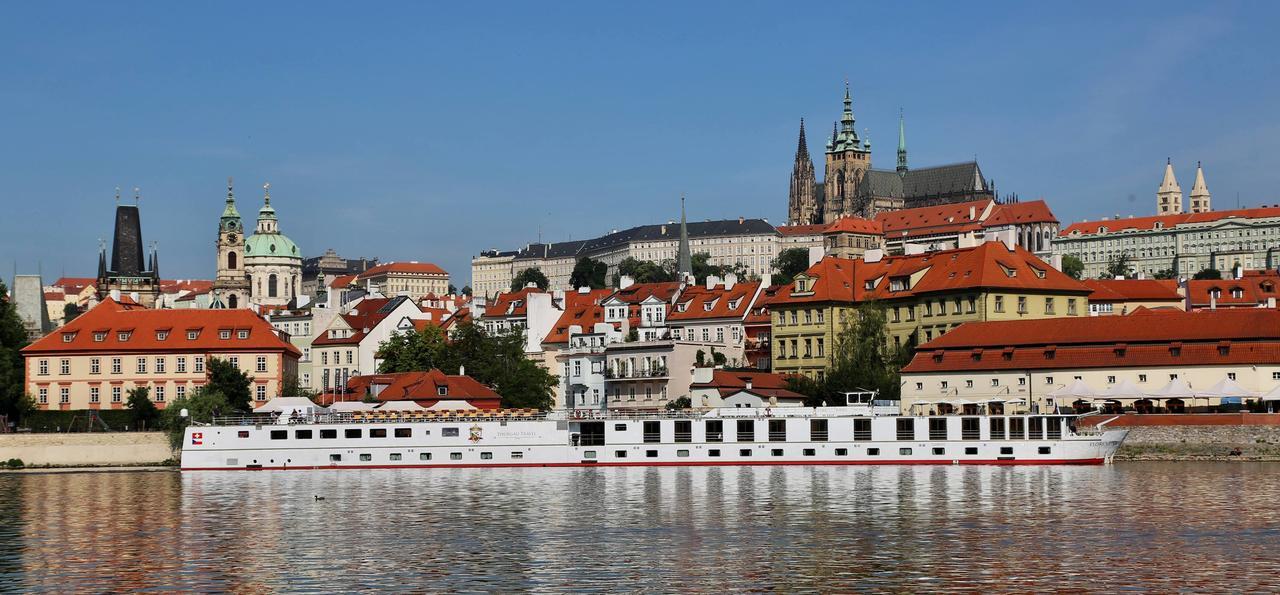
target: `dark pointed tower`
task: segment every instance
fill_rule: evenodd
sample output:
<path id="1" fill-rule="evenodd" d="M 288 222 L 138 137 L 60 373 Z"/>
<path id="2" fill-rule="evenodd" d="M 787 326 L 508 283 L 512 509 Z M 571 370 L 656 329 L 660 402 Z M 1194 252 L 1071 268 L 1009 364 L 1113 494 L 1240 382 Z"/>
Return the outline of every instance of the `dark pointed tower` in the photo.
<path id="1" fill-rule="evenodd" d="M 153 307 L 159 295 L 159 277 L 154 268 L 154 261 L 148 266 L 142 240 L 139 203 L 140 199 L 139 189 L 135 188 L 135 205 L 120 205 L 118 191 L 115 199 L 117 203 L 111 255 L 108 268 L 104 254 L 100 252 L 100 273 L 97 291 L 99 300 L 107 299 L 115 291 L 121 297 L 130 297 L 147 307 Z"/>
<path id="2" fill-rule="evenodd" d="M 821 220 L 821 215 L 815 192 L 816 182 L 814 167 L 808 150 L 803 118 L 801 119 L 798 141 L 790 183 L 788 207 L 788 222 L 792 225 L 803 225 L 815 223 Z"/>
<path id="3" fill-rule="evenodd" d="M 677 269 L 682 281 L 693 276 L 691 258 L 691 254 L 688 236 L 685 207 L 685 198 L 682 194 L 681 199 L 681 211 L 680 234 L 677 257 Z"/>
<path id="4" fill-rule="evenodd" d="M 898 136 L 897 161 L 897 165 L 896 170 L 899 176 L 905 177 L 908 170 L 907 152 L 905 136 L 905 122 L 902 110 L 900 108 L 900 116 Z"/>

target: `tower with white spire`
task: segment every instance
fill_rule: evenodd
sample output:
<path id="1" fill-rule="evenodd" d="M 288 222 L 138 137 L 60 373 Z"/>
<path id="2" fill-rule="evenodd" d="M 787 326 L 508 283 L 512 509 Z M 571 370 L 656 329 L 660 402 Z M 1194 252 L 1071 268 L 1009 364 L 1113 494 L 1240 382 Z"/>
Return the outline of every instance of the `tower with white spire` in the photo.
<path id="1" fill-rule="evenodd" d="M 1189 196 L 1190 200 L 1190 213 L 1202 213 L 1211 211 L 1211 197 L 1204 179 L 1203 173 L 1200 162 L 1197 162 L 1197 168 L 1195 180 L 1193 187 Z"/>
<path id="2" fill-rule="evenodd" d="M 1167 162 L 1162 182 L 1157 193 L 1157 214 L 1162 215 L 1179 214 L 1183 213 L 1182 201 L 1183 197 L 1181 189 L 1176 179 L 1170 158 Z"/>

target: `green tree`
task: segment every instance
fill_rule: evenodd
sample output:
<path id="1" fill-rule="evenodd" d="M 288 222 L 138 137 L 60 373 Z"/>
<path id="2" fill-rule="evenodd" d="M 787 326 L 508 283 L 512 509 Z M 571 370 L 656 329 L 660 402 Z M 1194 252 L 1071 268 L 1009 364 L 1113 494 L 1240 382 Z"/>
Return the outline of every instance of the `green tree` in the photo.
<path id="1" fill-rule="evenodd" d="M 1223 278 L 1220 270 L 1213 268 L 1206 268 L 1194 274 L 1193 278 L 1199 280 L 1219 280 Z"/>
<path id="2" fill-rule="evenodd" d="M 457 287 L 453 284 L 449 282 L 447 289 L 447 295 L 456 295 L 458 292 Z"/>
<path id="3" fill-rule="evenodd" d="M 687 396 L 683 396 L 668 402 L 665 406 L 666 409 L 671 411 L 688 409 L 692 407 L 692 403 L 691 398 Z"/>
<path id="4" fill-rule="evenodd" d="M 1122 252 L 1117 255 L 1109 259 L 1107 267 L 1104 274 L 1103 279 L 1113 279 L 1119 277 L 1129 277 L 1132 273 L 1132 256 L 1127 252 Z"/>
<path id="5" fill-rule="evenodd" d="M 600 289 L 606 287 L 606 280 L 608 267 L 606 263 L 586 257 L 582 257 L 577 261 L 571 274 L 570 283 L 573 288 L 588 287 L 592 289 Z"/>
<path id="6" fill-rule="evenodd" d="M 280 397 L 301 397 L 311 399 L 317 396 L 316 392 L 302 385 L 296 374 L 286 374 L 281 382 Z"/>
<path id="7" fill-rule="evenodd" d="M 772 268 L 778 272 L 773 275 L 773 284 L 790 284 L 796 275 L 808 269 L 809 265 L 809 257 L 808 250 L 803 248 L 789 248 L 782 250 L 779 254 L 771 263 Z"/>
<path id="8" fill-rule="evenodd" d="M 34 403 L 25 392 L 25 377 L 24 361 L 20 350 L 28 345 L 28 340 L 25 329 L 16 311 L 16 307 L 8 297 L 8 292 L 4 283 L 0 280 L 0 415 L 5 415 L 10 422 L 17 423 L 25 415 L 34 409 Z"/>
<path id="9" fill-rule="evenodd" d="M 466 373 L 478 381 L 491 387 L 502 396 L 504 407 L 549 409 L 553 402 L 553 390 L 558 379 L 525 355 L 523 329 L 511 329 L 496 335 L 489 335 L 481 327 L 463 322 L 449 341 L 445 339 L 443 332 L 434 327 L 426 327 L 423 331 L 397 335 L 382 344 L 378 352 L 384 359 L 380 372 L 392 373 L 396 372 L 425 371 L 436 367 L 450 374 L 465 364 Z"/>
<path id="10" fill-rule="evenodd" d="M 825 382 L 820 382 L 807 376 L 798 374 L 786 376 L 786 383 L 789 390 L 805 396 L 805 406 L 813 407 L 826 405 L 827 401 L 827 388 Z"/>
<path id="11" fill-rule="evenodd" d="M 1176 279 L 1177 277 L 1176 273 L 1171 269 L 1163 269 L 1158 271 L 1154 274 L 1154 278 L 1160 280 L 1165 280 Z"/>
<path id="12" fill-rule="evenodd" d="M 863 390 L 876 390 L 882 399 L 898 399 L 900 395 L 900 368 L 906 358 L 910 357 L 911 346 L 900 350 L 890 349 L 887 344 L 887 318 L 884 306 L 876 302 L 866 302 L 859 305 L 852 317 L 847 317 L 835 339 L 831 354 L 831 363 L 825 375 L 823 396 L 829 404 L 844 404 L 839 393 Z"/>
<path id="13" fill-rule="evenodd" d="M 206 366 L 207 374 L 207 381 L 205 388 L 207 392 L 220 394 L 231 408 L 246 412 L 252 410 L 250 388 L 252 379 L 229 361 L 216 358 L 210 358 Z"/>
<path id="14" fill-rule="evenodd" d="M 629 276 L 637 283 L 647 283 L 668 282 L 675 281 L 674 264 L 666 266 L 650 261 L 637 259 L 633 257 L 627 257 L 618 265 L 619 276 Z M 615 288 L 618 284 L 617 279 L 615 279 Z"/>
<path id="15" fill-rule="evenodd" d="M 139 429 L 144 429 L 153 424 L 159 415 L 159 411 L 151 400 L 148 387 L 140 386 L 132 389 L 128 392 L 127 407 L 132 414 L 134 426 Z"/>
<path id="16" fill-rule="evenodd" d="M 185 428 L 194 421 L 210 424 L 215 417 L 231 414 L 235 409 L 220 392 L 212 390 L 207 385 L 197 389 L 187 396 L 172 400 L 160 413 L 162 425 L 168 432 L 171 448 L 177 450 L 182 447 Z M 180 415 L 184 409 L 189 413 L 185 418 Z"/>
<path id="17" fill-rule="evenodd" d="M 469 285 L 467 285 L 462 288 L 461 293 L 462 291 L 462 295 L 471 296 L 473 293 L 472 287 Z"/>
<path id="18" fill-rule="evenodd" d="M 549 287 L 549 281 L 545 275 L 537 268 L 526 268 L 518 273 L 513 280 L 511 286 L 511 292 L 519 291 L 525 287 L 530 283 L 534 283 L 539 288 L 544 290 Z"/>
<path id="19" fill-rule="evenodd" d="M 82 313 L 76 304 L 72 302 L 69 302 L 64 305 L 63 312 L 63 325 L 71 322 Z"/>
<path id="20" fill-rule="evenodd" d="M 1084 264 L 1080 258 L 1074 255 L 1063 255 L 1062 262 L 1062 272 L 1075 279 L 1079 280 L 1083 277 Z"/>
<path id="21" fill-rule="evenodd" d="M 710 254 L 705 252 L 691 254 L 691 267 L 696 283 L 701 284 L 705 283 L 708 276 L 718 276 L 722 278 L 731 273 L 735 274 L 742 280 L 747 279 L 747 270 L 745 265 L 740 261 L 730 265 L 715 265 L 710 263 Z"/>

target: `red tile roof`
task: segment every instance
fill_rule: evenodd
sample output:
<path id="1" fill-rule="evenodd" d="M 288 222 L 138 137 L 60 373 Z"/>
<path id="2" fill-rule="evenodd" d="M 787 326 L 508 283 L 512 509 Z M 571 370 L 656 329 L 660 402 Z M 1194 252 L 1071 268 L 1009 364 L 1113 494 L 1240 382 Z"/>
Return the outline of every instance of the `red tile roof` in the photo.
<path id="1" fill-rule="evenodd" d="M 395 298 L 367 298 L 359 302 L 350 312 L 341 315 L 343 319 L 354 331 L 350 337 L 334 338 L 329 337 L 328 328 L 312 341 L 313 345 L 340 345 L 359 344 L 367 334 L 366 330 L 370 330 L 375 327 L 390 314 L 394 307 L 389 307 L 393 301 L 406 300 L 402 297 Z"/>
<path id="2" fill-rule="evenodd" d="M 600 305 L 603 300 L 614 292 L 608 289 L 599 289 L 584 293 L 566 293 L 566 302 L 564 311 L 551 330 L 543 340 L 543 344 L 563 344 L 569 341 L 569 327 L 574 325 L 582 327 L 582 332 L 591 332 L 595 324 L 604 322 L 604 308 Z"/>
<path id="3" fill-rule="evenodd" d="M 532 294 L 548 293 L 536 287 L 525 287 L 516 292 L 500 292 L 491 303 L 486 306 L 483 318 L 487 319 L 513 317 L 527 317 L 528 296 Z"/>
<path id="4" fill-rule="evenodd" d="M 1178 225 L 1213 222 L 1231 218 L 1271 218 L 1280 217 L 1280 207 L 1260 207 L 1255 208 L 1214 211 L 1203 213 L 1187 213 L 1172 215 L 1164 215 L 1074 223 L 1060 231 L 1061 238 L 1078 233 L 1084 235 L 1095 234 L 1105 227 L 1109 233 L 1124 230 L 1133 230 L 1142 231 L 1155 229 L 1158 222 L 1164 228 L 1171 228 Z"/>
<path id="5" fill-rule="evenodd" d="M 875 221 L 881 225 L 886 238 L 891 239 L 978 230 L 982 227 L 982 217 L 986 210 L 994 206 L 994 200 L 984 200 L 882 212 L 877 214 Z"/>
<path id="6" fill-rule="evenodd" d="M 781 235 L 787 236 L 819 235 L 828 229 L 829 224 L 811 224 L 809 225 L 801 225 L 777 226 L 776 228 Z"/>
<path id="7" fill-rule="evenodd" d="M 358 275 L 358 279 L 362 280 L 385 275 L 388 273 L 402 273 L 442 275 L 447 276 L 447 272 L 435 264 L 430 263 L 408 262 L 389 262 L 370 268 Z"/>
<path id="8" fill-rule="evenodd" d="M 213 282 L 209 280 L 170 280 L 166 281 L 162 281 L 160 287 L 162 293 L 177 293 L 183 291 L 207 291 L 211 289 Z"/>
<path id="9" fill-rule="evenodd" d="M 87 287 L 96 285 L 96 278 L 61 277 L 51 284 L 51 286 L 58 287 L 69 293 L 78 293 Z"/>
<path id="10" fill-rule="evenodd" d="M 811 292 L 796 294 L 794 284 L 787 286 L 776 303 L 857 302 L 878 299 L 891 299 L 931 293 L 981 288 L 1086 294 L 1091 291 L 1088 287 L 1050 266 L 1020 246 L 1010 250 L 1001 242 L 986 242 L 977 246 L 913 255 L 886 256 L 875 262 L 826 257 L 803 274 L 817 279 Z M 892 280 L 918 276 L 915 284 L 906 289 L 894 290 Z"/>
<path id="11" fill-rule="evenodd" d="M 705 388 L 716 389 L 724 397 L 744 391 L 763 397 L 776 397 L 782 399 L 805 399 L 804 395 L 788 390 L 785 377 L 780 374 L 764 372 L 735 371 L 719 369 L 714 369 L 711 382 L 704 383 L 694 383 L 690 385 L 691 389 Z M 751 389 L 747 388 L 747 382 L 751 382 Z"/>
<path id="12" fill-rule="evenodd" d="M 915 357 L 903 372 L 1002 369 L 1043 369 L 1128 366 L 1178 366 L 1280 362 L 1280 310 L 1251 308 L 1188 312 L 1170 309 L 1152 310 L 1143 309 L 1126 316 L 975 322 L 967 323 L 918 347 Z"/>
<path id="13" fill-rule="evenodd" d="M 759 281 L 738 282 L 730 289 L 726 289 L 724 284 L 720 284 L 711 289 L 701 285 L 687 287 L 670 310 L 666 318 L 669 323 L 711 319 L 727 319 L 744 320 L 749 311 L 752 301 L 760 285 Z"/>
<path id="14" fill-rule="evenodd" d="M 47 291 L 42 293 L 46 302 L 51 301 L 65 301 L 66 293 L 62 291 Z"/>
<path id="15" fill-rule="evenodd" d="M 74 320 L 23 349 L 25 353 L 89 352 L 125 353 L 157 351 L 284 351 L 298 357 L 302 353 L 288 342 L 281 340 L 269 323 L 248 309 L 147 309 L 108 298 Z M 232 331 L 229 339 L 221 339 L 219 333 L 224 330 Z M 238 339 L 238 331 L 248 331 L 247 339 Z M 196 339 L 187 339 L 190 330 L 198 331 Z M 119 334 L 123 331 L 128 333 L 127 339 L 121 342 Z M 158 332 L 168 332 L 165 340 L 158 339 Z M 102 341 L 94 341 L 94 333 L 102 333 Z M 72 335 L 70 342 L 63 338 Z"/>
<path id="16" fill-rule="evenodd" d="M 753 305 L 751 311 L 743 322 L 747 325 L 771 325 L 770 309 L 770 305 L 775 302 L 784 291 L 786 286 L 779 284 L 775 284 L 763 289 Z"/>
<path id="17" fill-rule="evenodd" d="M 1082 281 L 1087 286 L 1094 291 L 1089 296 L 1089 302 L 1159 301 L 1179 302 L 1183 299 L 1177 290 L 1178 285 L 1176 280 L 1137 279 L 1111 280 L 1087 279 Z"/>
<path id="18" fill-rule="evenodd" d="M 615 299 L 621 302 L 631 304 L 639 304 L 651 296 L 657 297 L 660 301 L 670 302 L 671 298 L 679 291 L 680 282 L 657 282 L 655 283 L 636 283 L 624 289 L 618 290 L 611 295 L 608 299 Z"/>
<path id="19" fill-rule="evenodd" d="M 827 234 L 844 233 L 852 233 L 874 235 L 884 235 L 884 229 L 880 221 L 871 220 L 855 217 L 843 217 L 826 227 L 823 233 Z"/>
<path id="20" fill-rule="evenodd" d="M 1015 224 L 1040 223 L 1058 223 L 1057 219 L 1053 214 L 1044 200 L 1034 200 L 1036 201 L 1021 202 L 995 205 L 991 214 L 983 223 L 984 227 L 990 227 Z"/>
<path id="21" fill-rule="evenodd" d="M 357 279 L 357 275 L 347 275 L 337 276 L 329 285 L 330 288 L 346 288 L 352 285 Z"/>
<path id="22" fill-rule="evenodd" d="M 385 386 L 376 397 L 381 401 L 426 400 L 435 401 L 446 399 L 501 399 L 500 394 L 469 376 L 463 375 L 447 375 L 437 368 L 424 372 L 411 372 L 388 374 L 376 374 L 351 378 L 347 386 L 356 394 L 366 394 L 371 385 L 380 385 Z M 447 387 L 447 395 L 439 394 L 439 387 Z"/>
<path id="23" fill-rule="evenodd" d="M 1187 290 L 1192 306 L 1201 307 L 1208 307 L 1212 304 L 1221 307 L 1251 307 L 1268 304 L 1270 299 L 1274 299 L 1280 304 L 1280 273 L 1270 270 L 1245 271 L 1240 279 L 1204 280 L 1191 279 L 1187 281 Z M 1218 298 L 1212 299 L 1210 295 L 1214 289 L 1218 290 Z M 1241 297 L 1234 297 L 1237 292 Z"/>

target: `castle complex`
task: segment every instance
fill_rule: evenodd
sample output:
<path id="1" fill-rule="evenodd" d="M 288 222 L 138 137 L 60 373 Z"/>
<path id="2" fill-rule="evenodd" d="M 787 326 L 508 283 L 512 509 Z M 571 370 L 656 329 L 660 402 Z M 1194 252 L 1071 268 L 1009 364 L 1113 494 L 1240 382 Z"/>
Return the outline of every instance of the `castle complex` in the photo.
<path id="1" fill-rule="evenodd" d="M 839 124 L 833 124 L 832 135 L 826 144 L 824 180 L 816 181 L 814 165 L 809 153 L 803 119 L 800 126 L 799 138 L 790 184 L 788 207 L 788 221 L 791 226 L 830 223 L 846 215 L 873 219 L 879 212 L 996 198 L 994 185 L 985 179 L 976 161 L 924 168 L 912 169 L 908 166 L 904 120 L 900 117 L 896 168 L 892 170 L 872 169 L 871 141 L 860 139 L 856 131 L 850 92 L 846 84 L 843 112 Z"/>

